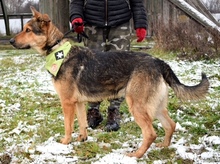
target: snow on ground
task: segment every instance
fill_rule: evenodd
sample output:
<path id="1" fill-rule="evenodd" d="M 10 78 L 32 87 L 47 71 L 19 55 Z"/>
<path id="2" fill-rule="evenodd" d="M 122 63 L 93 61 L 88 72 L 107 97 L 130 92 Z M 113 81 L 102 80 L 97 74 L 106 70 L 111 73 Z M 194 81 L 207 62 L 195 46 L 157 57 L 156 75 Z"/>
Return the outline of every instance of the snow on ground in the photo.
<path id="1" fill-rule="evenodd" d="M 37 146 L 32 148 L 31 145 L 35 141 L 31 138 L 27 140 L 27 139 L 22 143 L 17 144 L 13 144 L 8 150 L 8 152 L 16 152 L 18 148 L 22 148 L 24 152 L 30 153 L 30 157 L 33 164 L 46 163 L 55 163 L 60 164 L 73 163 L 77 163 L 78 157 L 76 156 L 71 156 L 67 155 L 74 151 L 74 145 L 81 144 L 77 142 L 67 145 L 63 145 L 57 142 L 56 139 L 61 134 L 54 134 L 54 136 L 48 137 L 48 140 L 43 143 L 39 143 Z M 190 159 L 195 161 L 195 163 L 220 163 L 220 150 L 217 151 L 212 148 L 215 147 L 220 147 L 220 135 L 215 135 L 211 136 L 205 135 L 201 138 L 200 138 L 197 145 L 193 144 L 187 144 L 187 139 L 183 138 L 176 140 L 174 136 L 170 147 L 176 149 L 176 155 L 184 159 Z M 210 77 L 216 75 L 220 76 L 220 61 L 217 61 L 209 63 L 204 61 L 191 62 L 185 61 L 167 61 L 171 66 L 182 82 L 187 84 L 191 84 L 193 85 L 198 82 L 201 78 L 201 73 L 204 72 Z M 22 82 L 25 78 L 26 83 L 36 81 L 41 84 L 42 87 L 38 88 L 41 92 L 55 94 L 50 78 L 47 72 L 41 67 L 38 71 L 26 70 L 25 73 L 17 71 L 15 77 L 8 79 L 9 80 L 14 80 Z M 136 158 L 131 158 L 125 155 L 125 153 L 132 150 L 127 143 L 124 143 L 121 149 L 114 150 L 110 153 L 104 156 L 97 154 L 93 164 L 119 164 L 132 164 L 139 163 Z M 12 134 L 16 134 L 18 135 L 22 132 L 27 132 L 35 129 L 41 125 L 37 124 L 31 126 L 24 123 L 26 122 L 20 122 L 15 129 L 10 132 Z M 12 104 L 8 106 L 6 105 L 5 100 L 0 100 L 0 106 L 3 110 L 1 112 L 13 110 L 20 110 L 20 104 Z M 215 92 L 212 88 L 214 86 L 220 86 L 220 80 L 213 78 L 210 81 L 211 85 L 210 92 Z M 219 102 L 219 99 L 212 99 L 208 97 L 209 101 L 209 106 L 217 106 Z M 0 140 L 3 138 L 9 142 L 13 142 L 12 138 L 4 138 L 4 130 L 0 128 Z M 146 153 L 143 158 L 147 158 L 148 151 L 155 149 L 157 149 L 154 142 Z M 177 123 L 176 131 L 185 131 L 184 127 Z M 166 161 L 156 160 L 153 164 L 159 164 L 166 163 Z M 14 59 L 17 63 L 22 62 L 22 58 L 18 57 Z M 8 82 L 7 79 L 1 83 L 0 81 L 0 86 L 7 85 Z M 30 163 L 29 159 L 24 159 L 23 164 Z M 96 139 L 89 136 L 89 140 L 85 142 L 93 141 Z M 12 159 L 12 163 L 16 163 L 17 159 L 14 156 Z M 216 127 L 216 130 L 220 133 L 220 127 Z M 133 120 L 133 118 L 127 118 L 124 122 L 129 120 Z M 135 138 L 134 141 L 136 140 L 141 141 L 141 138 Z M 10 87 L 16 93 L 16 88 Z M 205 152 L 199 153 L 205 148 L 206 150 Z M 76 137 L 77 134 L 74 133 L 72 137 Z M 192 124 L 189 122 L 185 122 L 185 124 Z M 28 85 L 25 89 L 28 90 Z M 177 115 L 180 111 L 177 111 Z M 189 136 L 192 137 L 190 133 Z"/>

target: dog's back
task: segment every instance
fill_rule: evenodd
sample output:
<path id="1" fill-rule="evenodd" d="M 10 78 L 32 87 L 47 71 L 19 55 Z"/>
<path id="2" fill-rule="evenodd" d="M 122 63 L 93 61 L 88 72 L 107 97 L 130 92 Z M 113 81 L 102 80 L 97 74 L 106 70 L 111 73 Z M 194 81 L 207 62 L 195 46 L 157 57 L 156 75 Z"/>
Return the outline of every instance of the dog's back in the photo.
<path id="1" fill-rule="evenodd" d="M 141 76 L 145 78 L 151 78 L 154 84 L 158 83 L 158 78 L 162 76 L 159 69 L 158 65 L 155 65 L 155 59 L 149 55 L 144 53 L 136 52 L 121 52 L 117 51 L 113 52 L 100 52 L 81 47 L 73 47 L 70 52 L 68 59 L 64 62 L 58 74 L 54 79 L 61 79 L 69 77 L 78 87 L 79 92 L 89 97 L 96 96 L 104 98 L 105 97 L 115 97 L 122 96 L 122 94 L 126 94 L 124 92 L 130 79 L 136 77 Z M 120 95 L 117 94 L 120 93 Z"/>
<path id="2" fill-rule="evenodd" d="M 199 99 L 203 97 L 207 92 L 209 85 L 208 80 L 204 74 L 202 80 L 199 85 L 193 87 L 189 87 L 182 84 L 180 82 L 168 64 L 163 61 L 148 54 L 140 52 L 128 52 L 124 51 L 106 52 L 101 52 L 94 50 L 89 50 L 88 48 L 78 47 L 73 47 L 70 52 L 68 59 L 64 62 L 55 80 L 68 77 L 74 81 L 74 84 L 77 84 L 79 92 L 89 97 L 95 96 L 104 98 L 113 97 L 118 97 L 118 94 L 118 93 L 122 93 L 119 96 L 122 96 L 130 80 L 135 78 L 137 82 L 140 80 L 147 83 L 143 86 L 134 85 L 133 87 L 145 87 L 151 85 L 152 91 L 150 91 L 152 95 L 153 90 L 156 91 L 155 87 L 160 83 L 160 78 L 163 78 L 170 87 L 173 88 L 178 97 L 183 100 L 190 99 Z"/>

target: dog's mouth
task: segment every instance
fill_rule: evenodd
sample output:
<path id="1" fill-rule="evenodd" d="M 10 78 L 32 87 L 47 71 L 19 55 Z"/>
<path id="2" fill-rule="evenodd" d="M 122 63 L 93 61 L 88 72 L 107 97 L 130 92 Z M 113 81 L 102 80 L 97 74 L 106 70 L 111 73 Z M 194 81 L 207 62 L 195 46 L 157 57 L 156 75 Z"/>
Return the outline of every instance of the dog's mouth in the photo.
<path id="1" fill-rule="evenodd" d="M 15 39 L 13 38 L 11 39 L 9 40 L 11 41 L 9 41 L 11 45 L 13 45 L 15 48 L 20 49 L 30 49 L 31 48 L 30 45 L 23 45 L 16 43 Z"/>

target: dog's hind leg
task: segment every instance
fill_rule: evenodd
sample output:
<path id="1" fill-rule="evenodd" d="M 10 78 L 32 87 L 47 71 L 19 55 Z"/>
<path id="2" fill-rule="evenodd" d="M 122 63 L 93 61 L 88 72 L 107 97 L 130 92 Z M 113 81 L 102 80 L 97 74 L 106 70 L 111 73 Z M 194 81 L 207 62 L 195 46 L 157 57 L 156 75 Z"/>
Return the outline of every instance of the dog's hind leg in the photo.
<path id="1" fill-rule="evenodd" d="M 163 109 L 159 112 L 157 113 L 156 117 L 161 123 L 165 131 L 165 134 L 164 141 L 160 143 L 156 144 L 156 146 L 161 147 L 168 147 L 170 144 L 173 133 L 175 130 L 176 124 L 170 117 L 166 108 Z"/>
<path id="2" fill-rule="evenodd" d="M 139 102 L 135 101 L 132 100 L 132 98 L 127 96 L 126 99 L 127 103 L 129 107 L 129 109 L 131 113 L 134 117 L 135 121 L 139 126 L 141 128 L 143 137 L 143 141 L 141 146 L 136 152 L 127 154 L 128 156 L 135 157 L 139 158 L 142 157 L 147 150 L 155 139 L 156 139 L 157 136 L 152 125 L 152 119 L 151 117 L 145 109 L 143 105 Z"/>
<path id="3" fill-rule="evenodd" d="M 85 104 L 83 103 L 77 103 L 77 109 L 76 107 L 77 111 L 76 112 L 77 118 L 79 125 L 79 135 L 77 140 L 79 141 L 83 141 L 87 140 L 87 127 L 88 129 L 87 117 L 85 108 Z"/>

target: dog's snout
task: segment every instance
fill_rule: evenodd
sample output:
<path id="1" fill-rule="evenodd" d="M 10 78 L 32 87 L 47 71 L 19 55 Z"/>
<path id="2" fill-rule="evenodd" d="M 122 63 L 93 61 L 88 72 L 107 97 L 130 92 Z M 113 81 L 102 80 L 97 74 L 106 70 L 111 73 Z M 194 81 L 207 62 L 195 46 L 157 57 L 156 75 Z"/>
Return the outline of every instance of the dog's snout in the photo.
<path id="1" fill-rule="evenodd" d="M 9 43 L 13 45 L 15 43 L 15 39 L 13 38 L 11 38 L 9 42 L 11 42 Z"/>

